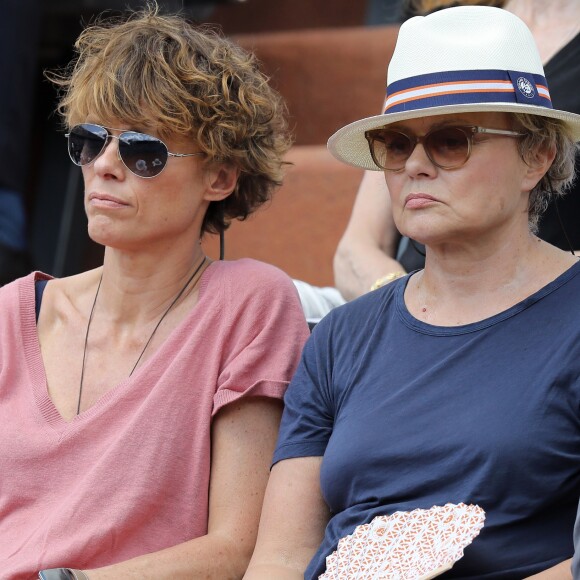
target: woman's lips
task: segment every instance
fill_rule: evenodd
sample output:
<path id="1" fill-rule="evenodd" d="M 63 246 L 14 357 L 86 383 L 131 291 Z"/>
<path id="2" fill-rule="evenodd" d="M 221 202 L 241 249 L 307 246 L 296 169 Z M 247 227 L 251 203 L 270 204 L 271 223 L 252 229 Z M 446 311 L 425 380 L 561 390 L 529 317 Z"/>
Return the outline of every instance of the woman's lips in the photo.
<path id="1" fill-rule="evenodd" d="M 426 194 L 419 193 L 417 194 L 409 194 L 405 199 L 405 208 L 410 209 L 420 209 L 431 205 L 438 202 L 436 198 L 430 195 Z"/>
<path id="2" fill-rule="evenodd" d="M 118 198 L 109 194 L 101 193 L 92 193 L 88 195 L 88 200 L 91 205 L 96 206 L 114 208 L 126 207 L 129 205 Z"/>

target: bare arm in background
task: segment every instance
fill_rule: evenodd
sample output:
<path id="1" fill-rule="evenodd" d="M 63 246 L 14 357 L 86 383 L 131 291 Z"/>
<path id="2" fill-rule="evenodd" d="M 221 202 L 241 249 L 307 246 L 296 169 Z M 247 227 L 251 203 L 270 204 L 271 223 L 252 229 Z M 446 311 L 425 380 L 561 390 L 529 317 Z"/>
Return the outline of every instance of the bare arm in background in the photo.
<path id="1" fill-rule="evenodd" d="M 345 299 L 350 300 L 368 292 L 373 283 L 379 278 L 390 273 L 404 271 L 403 267 L 394 258 L 400 236 L 392 220 L 390 198 L 382 171 L 366 171 L 360 185 L 348 225 L 338 245 L 334 258 L 334 270 L 335 284 Z"/>

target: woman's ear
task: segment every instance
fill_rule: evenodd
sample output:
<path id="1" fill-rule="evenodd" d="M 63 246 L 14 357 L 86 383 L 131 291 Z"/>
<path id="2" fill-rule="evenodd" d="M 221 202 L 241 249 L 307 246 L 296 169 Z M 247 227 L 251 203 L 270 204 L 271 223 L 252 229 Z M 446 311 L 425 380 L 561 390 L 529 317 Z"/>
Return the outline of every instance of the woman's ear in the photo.
<path id="1" fill-rule="evenodd" d="M 545 147 L 536 149 L 534 152 L 529 154 L 526 159 L 526 169 L 524 173 L 524 178 L 522 186 L 522 191 L 531 191 L 548 171 L 554 160 L 556 155 L 556 151 L 555 147 Z"/>
<path id="2" fill-rule="evenodd" d="M 221 201 L 230 195 L 235 189 L 240 173 L 240 168 L 232 164 L 218 164 L 205 168 L 206 188 L 206 192 L 203 198 L 209 201 Z"/>

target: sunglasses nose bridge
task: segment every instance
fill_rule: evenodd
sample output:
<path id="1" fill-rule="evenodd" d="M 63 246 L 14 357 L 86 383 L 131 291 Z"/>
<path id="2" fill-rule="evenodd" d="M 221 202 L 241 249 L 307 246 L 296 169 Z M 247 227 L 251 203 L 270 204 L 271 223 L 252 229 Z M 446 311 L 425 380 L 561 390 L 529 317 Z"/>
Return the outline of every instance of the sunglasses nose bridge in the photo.
<path id="1" fill-rule="evenodd" d="M 92 163 L 99 163 L 100 159 L 102 164 L 104 158 L 107 154 L 107 152 L 111 144 L 117 139 L 116 153 L 116 157 L 119 161 L 123 163 L 119 149 L 118 145 L 119 141 L 119 136 L 113 135 L 108 130 L 101 149 L 97 155 L 93 159 Z"/>
<path id="2" fill-rule="evenodd" d="M 107 131 L 107 136 L 99 157 L 104 155 L 111 144 L 116 140 L 116 155 L 118 160 L 122 161 L 120 152 L 119 147 L 120 136 L 114 135 Z"/>
<path id="3" fill-rule="evenodd" d="M 413 157 L 416 151 L 419 144 L 423 150 L 423 155 L 426 156 L 429 161 L 437 167 L 437 164 L 432 157 L 428 142 L 429 133 L 422 136 L 412 135 L 414 136 L 407 136 L 410 143 L 409 154 L 405 162 L 406 163 Z"/>
<path id="4" fill-rule="evenodd" d="M 117 139 L 116 147 L 116 151 L 118 160 L 124 163 L 120 151 L 120 136 L 110 135 L 110 139 L 109 143 L 113 143 L 113 139 Z"/>

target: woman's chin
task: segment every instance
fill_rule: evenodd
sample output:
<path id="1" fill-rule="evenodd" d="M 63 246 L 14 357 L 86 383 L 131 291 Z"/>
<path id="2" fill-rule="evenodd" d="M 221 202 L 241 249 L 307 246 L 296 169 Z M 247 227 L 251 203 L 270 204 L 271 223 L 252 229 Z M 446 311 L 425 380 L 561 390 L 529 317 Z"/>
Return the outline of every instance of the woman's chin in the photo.
<path id="1" fill-rule="evenodd" d="M 408 228 L 403 228 L 399 230 L 403 236 L 405 236 L 419 243 L 427 246 L 436 241 L 444 237 L 444 232 L 441 232 L 432 227 L 412 227 Z"/>
<path id="2" fill-rule="evenodd" d="M 458 235 L 464 234 L 468 234 L 468 230 L 456 222 L 442 219 L 438 216 L 415 215 L 409 219 L 401 220 L 399 224 L 396 224 L 398 230 L 403 235 L 425 246 L 429 246 L 447 242 L 457 238 Z"/>
<path id="3" fill-rule="evenodd" d="M 126 232 L 124 236 L 119 232 L 115 232 L 110 228 L 98 227 L 89 223 L 88 230 L 87 230 L 89 238 L 95 243 L 107 247 L 115 247 L 122 246 L 124 239 L 126 242 Z"/>

